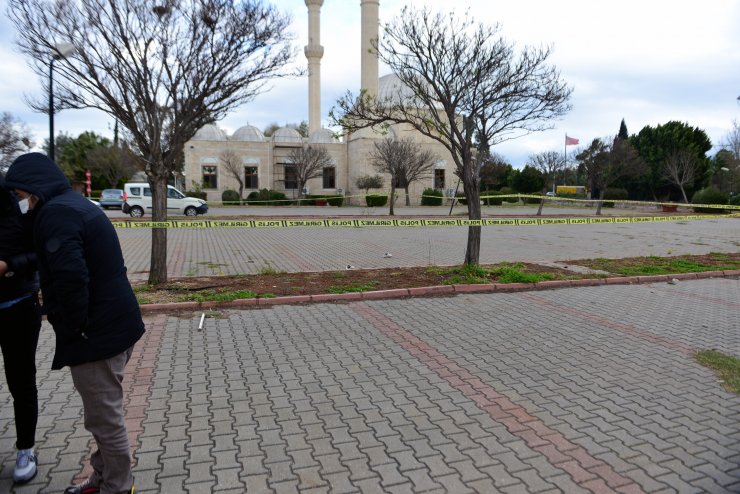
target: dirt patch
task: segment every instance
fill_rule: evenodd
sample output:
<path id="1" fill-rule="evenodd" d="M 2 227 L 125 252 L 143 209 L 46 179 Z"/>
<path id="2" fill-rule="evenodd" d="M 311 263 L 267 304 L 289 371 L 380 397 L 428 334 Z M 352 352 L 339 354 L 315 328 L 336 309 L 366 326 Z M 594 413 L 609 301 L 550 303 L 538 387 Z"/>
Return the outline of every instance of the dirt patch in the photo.
<path id="1" fill-rule="evenodd" d="M 535 276 L 539 279 L 575 279 L 589 277 L 566 269 L 523 263 L 480 266 L 482 272 L 468 273 L 461 267 L 421 267 L 374 269 L 351 269 L 340 271 L 281 273 L 233 276 L 192 277 L 174 279 L 155 288 L 144 285 L 135 286 L 139 299 L 147 303 L 164 303 L 212 297 L 216 294 L 235 292 L 250 292 L 259 297 L 267 297 L 367 291 L 433 286 L 457 283 L 495 283 L 501 278 L 497 270 L 503 266 L 523 275 Z"/>
<path id="2" fill-rule="evenodd" d="M 142 284 L 133 286 L 141 304 L 178 302 L 190 300 L 221 300 L 237 298 L 270 297 L 370 291 L 433 286 L 454 284 L 532 282 L 549 280 L 582 279 L 604 277 L 608 275 L 583 272 L 583 267 L 599 270 L 611 276 L 621 276 L 735 269 L 740 269 L 740 253 L 714 253 L 706 255 L 691 255 L 665 258 L 647 257 L 620 259 L 599 259 L 564 261 L 560 263 L 573 269 L 525 263 L 506 263 L 467 268 L 461 266 L 449 267 L 421 267 L 374 269 L 351 269 L 340 271 L 283 273 L 231 276 L 192 277 L 172 279 L 167 283 L 154 287 Z"/>

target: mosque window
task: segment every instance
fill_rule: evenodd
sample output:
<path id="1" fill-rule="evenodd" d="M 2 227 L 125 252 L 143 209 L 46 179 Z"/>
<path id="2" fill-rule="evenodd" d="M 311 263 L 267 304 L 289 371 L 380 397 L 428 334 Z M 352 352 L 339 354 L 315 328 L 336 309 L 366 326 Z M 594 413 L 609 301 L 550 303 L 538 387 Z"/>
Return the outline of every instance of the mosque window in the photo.
<path id="1" fill-rule="evenodd" d="M 297 173 L 296 166 L 291 164 L 284 165 L 285 171 L 285 176 L 284 181 L 285 185 L 285 189 L 298 189 L 297 177 Z"/>
<path id="2" fill-rule="evenodd" d="M 207 165 L 202 166 L 202 187 L 205 189 L 218 189 L 217 174 L 217 166 Z"/>
<path id="3" fill-rule="evenodd" d="M 259 189 L 258 182 L 258 167 L 250 166 L 245 166 L 244 168 L 245 188 L 252 189 Z"/>
<path id="4" fill-rule="evenodd" d="M 434 169 L 434 188 L 438 190 L 443 190 L 445 186 L 445 169 Z"/>
<path id="5" fill-rule="evenodd" d="M 336 180 L 335 167 L 324 167 L 322 175 L 323 183 L 323 189 L 332 189 L 336 188 Z"/>

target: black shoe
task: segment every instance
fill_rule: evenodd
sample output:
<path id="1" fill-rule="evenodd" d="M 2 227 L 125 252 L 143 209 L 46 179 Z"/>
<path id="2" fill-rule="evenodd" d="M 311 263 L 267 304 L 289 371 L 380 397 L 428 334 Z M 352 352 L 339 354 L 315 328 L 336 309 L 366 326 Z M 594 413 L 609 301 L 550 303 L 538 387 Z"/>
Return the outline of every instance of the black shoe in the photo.
<path id="1" fill-rule="evenodd" d="M 100 492 L 99 484 L 91 482 L 90 477 L 81 484 L 69 487 L 65 489 L 64 494 L 96 494 Z"/>

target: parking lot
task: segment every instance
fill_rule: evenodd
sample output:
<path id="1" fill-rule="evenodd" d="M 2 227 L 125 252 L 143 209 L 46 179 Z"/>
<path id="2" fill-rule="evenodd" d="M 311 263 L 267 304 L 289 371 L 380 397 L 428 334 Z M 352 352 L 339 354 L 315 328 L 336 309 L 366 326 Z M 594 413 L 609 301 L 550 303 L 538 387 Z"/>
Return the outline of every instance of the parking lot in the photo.
<path id="1" fill-rule="evenodd" d="M 740 357 L 740 281 L 735 277 L 637 285 L 615 285 L 515 293 L 495 293 L 269 307 L 146 315 L 147 331 L 126 370 L 126 419 L 133 446 L 137 493 L 605 493 L 740 493 L 740 397 L 725 391 L 715 375 L 694 361 L 694 352 L 712 348 Z M 466 228 L 355 228 L 175 229 L 169 232 L 170 276 L 249 272 L 268 266 L 281 270 L 334 269 L 350 262 L 359 267 L 459 263 L 463 258 Z M 719 219 L 612 225 L 573 225 L 484 228 L 481 261 L 526 260 L 551 262 L 588 257 L 615 257 L 740 251 L 740 219 Z M 14 488 L 11 479 L 14 458 L 12 404 L 4 382 L 0 382 L 0 493 L 57 493 L 89 473 L 90 436 L 84 431 L 81 407 L 67 370 L 49 371 L 54 346 L 52 329 L 45 322 L 38 351 L 40 416 L 38 433 L 39 475 L 28 485 Z M 121 229 L 119 233 L 132 279 L 145 279 L 148 266 L 149 230 Z"/>
<path id="2" fill-rule="evenodd" d="M 292 272 L 346 269 L 348 265 L 357 268 L 373 268 L 462 264 L 465 255 L 467 227 L 337 227 L 333 228 L 237 228 L 173 229 L 168 232 L 168 272 L 171 277 L 260 273 L 265 270 Z M 712 219 L 650 223 L 483 227 L 480 263 L 513 262 L 554 262 L 601 257 L 612 258 L 655 255 L 662 256 L 716 252 L 736 252 L 740 250 L 740 218 L 710 218 Z M 249 209 L 250 215 L 237 215 L 238 210 L 213 211 L 201 219 L 224 217 L 249 219 L 284 217 L 337 217 L 380 218 L 378 210 L 365 214 L 361 208 L 339 208 L 293 207 Z M 146 229 L 118 229 L 131 280 L 139 281 L 147 279 L 150 260 L 150 231 Z M 485 217 L 519 217 L 535 213 L 536 207 L 486 208 Z M 446 210 L 438 208 L 399 208 L 398 217 L 431 217 L 430 209 L 443 218 Z M 581 216 L 594 210 L 551 209 L 544 212 L 554 215 Z M 655 212 L 614 210 L 610 214 L 648 215 Z M 120 218 L 120 211 L 109 211 L 112 219 Z"/>

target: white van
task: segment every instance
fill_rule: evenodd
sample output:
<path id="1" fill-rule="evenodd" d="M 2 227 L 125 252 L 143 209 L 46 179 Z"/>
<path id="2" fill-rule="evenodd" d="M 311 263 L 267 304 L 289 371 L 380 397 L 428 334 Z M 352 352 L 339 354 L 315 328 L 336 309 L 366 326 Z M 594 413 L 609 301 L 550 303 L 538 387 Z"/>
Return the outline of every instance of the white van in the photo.
<path id="1" fill-rule="evenodd" d="M 124 186 L 124 202 L 122 208 L 123 213 L 137 218 L 142 216 L 147 212 L 151 213 L 152 207 L 152 195 L 149 183 L 126 183 Z M 205 214 L 208 210 L 208 206 L 205 200 L 186 196 L 174 187 L 167 185 L 167 210 L 168 214 L 183 214 L 187 216 L 195 216 L 199 214 Z"/>

